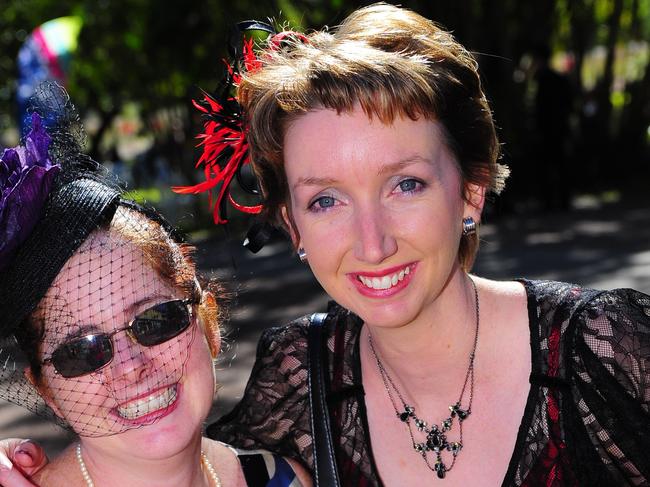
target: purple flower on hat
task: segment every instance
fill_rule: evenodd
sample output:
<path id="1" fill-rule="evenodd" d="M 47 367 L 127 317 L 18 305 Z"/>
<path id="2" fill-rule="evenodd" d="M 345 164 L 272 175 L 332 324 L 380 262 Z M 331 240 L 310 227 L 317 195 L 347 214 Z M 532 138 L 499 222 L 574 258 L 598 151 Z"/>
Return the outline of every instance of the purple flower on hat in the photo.
<path id="1" fill-rule="evenodd" d="M 28 236 L 39 218 L 44 204 L 50 192 L 55 175 L 59 172 L 60 166 L 53 163 L 49 157 L 48 150 L 51 139 L 43 127 L 40 115 L 33 113 L 31 130 L 20 147 L 5 149 L 0 159 L 0 269 L 5 267 L 16 249 Z"/>

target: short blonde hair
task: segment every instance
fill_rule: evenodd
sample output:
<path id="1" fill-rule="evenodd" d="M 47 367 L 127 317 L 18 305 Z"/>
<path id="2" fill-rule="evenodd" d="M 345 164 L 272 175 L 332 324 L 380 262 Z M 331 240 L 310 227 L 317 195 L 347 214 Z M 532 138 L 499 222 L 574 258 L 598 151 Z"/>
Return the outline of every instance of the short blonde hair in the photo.
<path id="1" fill-rule="evenodd" d="M 280 208 L 288 202 L 289 191 L 283 164 L 283 139 L 289 123 L 309 111 L 321 108 L 333 109 L 340 113 L 351 112 L 358 104 L 370 118 L 375 117 L 388 125 L 398 117 L 420 118 L 438 121 L 442 125 L 447 145 L 455 156 L 464 185 L 475 184 L 497 193 L 502 190 L 509 170 L 498 163 L 499 145 L 490 108 L 482 88 L 476 60 L 451 34 L 415 12 L 383 3 L 379 3 L 355 11 L 334 31 L 323 30 L 309 34 L 304 42 L 297 39 L 284 43 L 282 48 L 267 49 L 261 57 L 263 63 L 260 68 L 244 74 L 238 88 L 238 99 L 248 117 L 251 161 L 260 182 L 265 205 L 264 216 L 275 224 L 283 225 Z M 478 248 L 478 235 L 462 238 L 459 250 L 459 260 L 465 269 L 470 269 Z"/>

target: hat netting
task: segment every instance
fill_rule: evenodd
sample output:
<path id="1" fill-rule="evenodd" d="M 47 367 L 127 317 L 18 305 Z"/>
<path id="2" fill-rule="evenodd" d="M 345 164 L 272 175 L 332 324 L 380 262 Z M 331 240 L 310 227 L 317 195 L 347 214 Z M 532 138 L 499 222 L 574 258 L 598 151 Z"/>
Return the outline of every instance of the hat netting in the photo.
<path id="1" fill-rule="evenodd" d="M 81 153 L 83 132 L 66 93 L 59 86 L 47 85 L 40 90 L 33 106 L 41 113 L 53 140 L 48 153 L 61 164 L 61 170 L 39 220 L 8 266 L 1 270 L 0 285 L 2 307 L 0 349 L 0 396 L 71 429 L 83 436 L 106 436 L 153 423 L 174 407 L 178 388 L 196 331 L 198 287 L 192 265 L 162 219 L 150 211 L 119 199 L 119 191 L 97 163 Z M 78 359 L 84 368 L 94 369 L 97 356 L 112 357 L 102 368 L 67 379 L 47 359 L 63 345 L 79 338 L 90 341 L 89 335 L 111 335 L 112 353 L 105 347 L 86 349 L 95 352 Z M 124 330 L 137 316 L 147 338 L 157 342 L 148 346 L 128 330 Z M 76 356 L 68 354 L 63 362 L 74 370 Z M 163 335 L 175 327 L 182 331 Z M 161 303 L 176 303 L 166 307 Z"/>

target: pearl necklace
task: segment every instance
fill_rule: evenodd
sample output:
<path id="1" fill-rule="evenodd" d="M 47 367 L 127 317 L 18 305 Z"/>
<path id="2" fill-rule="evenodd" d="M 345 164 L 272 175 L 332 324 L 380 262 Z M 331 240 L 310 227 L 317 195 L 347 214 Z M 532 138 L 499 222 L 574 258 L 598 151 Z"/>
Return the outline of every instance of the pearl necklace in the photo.
<path id="1" fill-rule="evenodd" d="M 207 472 L 215 487 L 222 487 L 220 479 L 217 473 L 204 451 L 201 451 L 201 461 L 202 465 Z M 93 481 L 89 473 L 81 454 L 81 445 L 79 442 L 76 447 L 76 455 L 81 472 L 87 487 L 94 487 Z"/>

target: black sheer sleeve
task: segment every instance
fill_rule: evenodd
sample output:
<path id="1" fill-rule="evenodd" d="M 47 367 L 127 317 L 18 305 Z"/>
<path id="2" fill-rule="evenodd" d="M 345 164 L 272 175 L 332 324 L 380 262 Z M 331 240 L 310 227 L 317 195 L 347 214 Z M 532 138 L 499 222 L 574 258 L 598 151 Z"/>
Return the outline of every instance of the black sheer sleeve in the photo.
<path id="1" fill-rule="evenodd" d="M 613 485 L 650 485 L 650 296 L 631 290 L 617 290 L 600 294 L 589 302 L 574 318 L 575 327 L 573 357 L 571 361 L 575 420 L 573 424 L 574 449 L 586 470 L 591 462 L 598 462 L 605 465 Z M 577 438 L 585 438 L 583 445 Z"/>
<path id="2" fill-rule="evenodd" d="M 307 353 L 307 341 L 308 319 L 303 318 L 283 327 L 272 328 L 265 331 L 259 341 L 255 363 L 243 397 L 234 410 L 206 429 L 208 436 L 242 449 L 266 449 L 280 455 L 296 459 L 309 467 L 311 463 L 312 446 L 309 415 Z"/>

